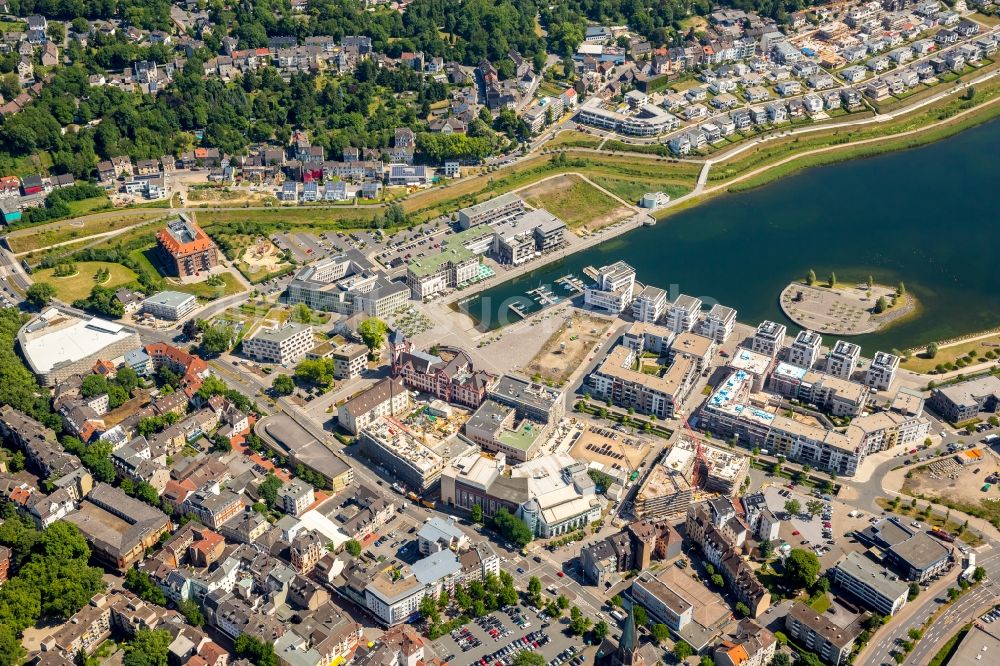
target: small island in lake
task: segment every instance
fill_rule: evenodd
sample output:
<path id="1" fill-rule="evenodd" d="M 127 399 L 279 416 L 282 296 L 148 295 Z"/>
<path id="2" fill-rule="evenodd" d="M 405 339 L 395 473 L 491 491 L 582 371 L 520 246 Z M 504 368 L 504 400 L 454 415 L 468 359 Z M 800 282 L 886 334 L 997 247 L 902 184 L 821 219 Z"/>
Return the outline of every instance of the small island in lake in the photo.
<path id="1" fill-rule="evenodd" d="M 849 336 L 867 334 L 883 329 L 915 310 L 917 304 L 913 296 L 907 293 L 903 282 L 895 287 L 875 283 L 870 276 L 868 281 L 855 284 L 839 283 L 834 273 L 825 281 L 818 281 L 812 270 L 805 280 L 792 282 L 781 291 L 779 302 L 785 315 L 796 324 L 804 328 L 822 333 Z"/>

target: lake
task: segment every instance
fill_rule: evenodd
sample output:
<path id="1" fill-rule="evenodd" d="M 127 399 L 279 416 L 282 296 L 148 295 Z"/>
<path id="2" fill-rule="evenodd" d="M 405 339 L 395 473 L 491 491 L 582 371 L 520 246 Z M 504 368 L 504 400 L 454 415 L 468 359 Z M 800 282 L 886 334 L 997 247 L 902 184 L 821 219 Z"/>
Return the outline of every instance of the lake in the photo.
<path id="1" fill-rule="evenodd" d="M 767 318 L 787 324 L 790 331 L 799 330 L 780 311 L 777 298 L 784 285 L 814 269 L 821 282 L 834 270 L 840 283 L 864 280 L 871 273 L 877 282 L 894 285 L 902 280 L 923 306 L 920 315 L 876 333 L 850 338 L 870 353 L 877 349 L 908 348 L 1000 325 L 1000 264 L 993 244 L 1000 238 L 1000 169 L 1000 120 L 996 120 L 924 147 L 807 170 L 753 191 L 721 196 L 648 227 L 631 232 L 531 272 L 479 294 L 460 306 L 485 328 L 495 328 L 511 300 L 569 273 L 581 276 L 583 266 L 600 266 L 622 259 L 637 269 L 637 281 L 666 289 L 671 299 L 681 292 L 738 309 L 738 320 L 754 325 Z M 550 287 L 558 296 L 567 293 L 559 286 Z"/>

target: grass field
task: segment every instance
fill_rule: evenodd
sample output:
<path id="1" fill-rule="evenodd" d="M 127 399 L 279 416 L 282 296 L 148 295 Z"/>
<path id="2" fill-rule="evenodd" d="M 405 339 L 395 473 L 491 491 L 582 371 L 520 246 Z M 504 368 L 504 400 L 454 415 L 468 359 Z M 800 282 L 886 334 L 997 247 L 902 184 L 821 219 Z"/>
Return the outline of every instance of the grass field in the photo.
<path id="1" fill-rule="evenodd" d="M 177 283 L 172 280 L 168 279 L 165 286 L 172 290 L 191 294 L 200 299 L 207 300 L 213 300 L 217 298 L 234 294 L 240 293 L 245 290 L 242 285 L 232 273 L 227 272 L 218 274 L 224 279 L 224 286 L 212 286 L 202 282 L 186 284 Z"/>
<path id="2" fill-rule="evenodd" d="M 140 223 L 164 218 L 163 212 L 147 211 L 123 210 L 96 214 L 82 218 L 37 225 L 12 232 L 7 238 L 11 248 L 16 253 L 27 252 L 59 243 L 71 241 L 93 235 L 117 230 Z"/>
<path id="3" fill-rule="evenodd" d="M 543 208 L 564 221 L 571 229 L 586 226 L 600 227 L 628 215 L 629 211 L 617 201 L 577 176 L 570 175 L 553 178 L 537 184 L 520 193 L 531 206 Z"/>
<path id="4" fill-rule="evenodd" d="M 994 15 L 988 15 L 978 12 L 974 12 L 970 18 L 987 26 L 988 27 L 993 27 L 1000 24 L 1000 16 Z"/>
<path id="5" fill-rule="evenodd" d="M 910 356 L 901 364 L 904 369 L 922 373 L 932 372 L 936 366 L 955 362 L 962 357 L 968 359 L 971 352 L 975 352 L 972 358 L 973 363 L 985 362 L 990 360 L 983 355 L 990 350 L 1000 355 L 1000 333 L 985 338 L 940 348 L 934 358 L 926 358 L 924 352 Z"/>
<path id="6" fill-rule="evenodd" d="M 632 203 L 638 203 L 644 194 L 653 191 L 663 191 L 673 199 L 677 198 L 691 191 L 692 187 L 688 184 L 681 182 L 674 183 L 665 181 L 661 182 L 649 180 L 639 180 L 623 179 L 596 175 L 591 177 L 592 181 L 623 199 Z"/>
<path id="7" fill-rule="evenodd" d="M 136 274 L 129 269 L 119 264 L 104 262 L 76 262 L 77 271 L 75 275 L 67 277 L 57 277 L 53 274 L 55 269 L 44 269 L 36 272 L 32 275 L 33 281 L 51 284 L 56 290 L 58 299 L 70 303 L 75 300 L 88 297 L 94 286 L 98 284 L 92 277 L 101 269 L 106 267 L 110 272 L 110 277 L 100 285 L 111 288 L 128 284 L 136 279 Z"/>
<path id="8" fill-rule="evenodd" d="M 285 222 L 291 224 L 316 226 L 316 228 L 339 229 L 365 228 L 373 218 L 379 215 L 379 211 L 354 208 L 335 209 L 302 207 L 292 208 L 251 208 L 237 210 L 199 210 L 195 216 L 199 224 L 204 228 L 216 223 L 241 222 L 258 222 L 266 224 Z"/>
<path id="9" fill-rule="evenodd" d="M 556 138 L 546 143 L 544 147 L 553 149 L 560 148 L 574 147 L 581 148 L 596 148 L 601 142 L 600 138 L 578 131 L 572 130 L 568 130 L 559 133 Z"/>
<path id="10" fill-rule="evenodd" d="M 73 217 L 85 215 L 111 206 L 111 203 L 107 196 L 101 196 L 69 202 L 68 206 Z"/>

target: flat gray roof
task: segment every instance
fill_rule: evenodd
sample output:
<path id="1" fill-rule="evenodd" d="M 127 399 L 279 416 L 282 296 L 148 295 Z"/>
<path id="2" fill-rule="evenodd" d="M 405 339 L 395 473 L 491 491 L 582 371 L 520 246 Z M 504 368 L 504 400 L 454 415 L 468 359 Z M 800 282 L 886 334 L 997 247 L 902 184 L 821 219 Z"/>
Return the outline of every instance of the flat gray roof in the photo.
<path id="1" fill-rule="evenodd" d="M 908 585 L 885 568 L 857 552 L 850 552 L 837 563 L 836 568 L 853 578 L 860 581 L 876 590 L 879 594 L 888 599 L 894 600 L 908 593 Z"/>
<path id="2" fill-rule="evenodd" d="M 195 298 L 193 295 L 175 291 L 161 291 L 145 299 L 142 304 L 149 303 L 166 307 L 178 307 Z"/>

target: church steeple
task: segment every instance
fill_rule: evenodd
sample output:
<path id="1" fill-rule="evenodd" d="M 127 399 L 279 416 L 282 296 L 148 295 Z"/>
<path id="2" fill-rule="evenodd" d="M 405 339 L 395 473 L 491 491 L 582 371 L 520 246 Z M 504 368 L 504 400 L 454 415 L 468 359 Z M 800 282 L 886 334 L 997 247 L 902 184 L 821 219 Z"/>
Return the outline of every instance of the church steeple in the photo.
<path id="1" fill-rule="evenodd" d="M 642 660 L 638 655 L 638 637 L 636 628 L 634 611 L 635 603 L 630 608 L 628 615 L 619 644 L 618 655 L 617 661 L 624 666 L 641 666 Z"/>

